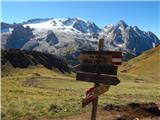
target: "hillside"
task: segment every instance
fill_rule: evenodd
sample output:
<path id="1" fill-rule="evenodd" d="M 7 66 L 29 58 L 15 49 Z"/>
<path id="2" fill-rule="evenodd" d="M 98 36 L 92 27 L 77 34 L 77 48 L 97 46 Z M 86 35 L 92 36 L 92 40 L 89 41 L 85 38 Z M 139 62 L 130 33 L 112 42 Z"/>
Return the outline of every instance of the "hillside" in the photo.
<path id="1" fill-rule="evenodd" d="M 158 46 L 154 48 L 143 53 L 139 56 L 130 60 L 129 62 L 123 64 L 120 68 L 120 72 L 122 73 L 126 73 L 134 76 L 138 76 L 139 78 L 148 79 L 152 79 L 156 80 L 160 79 L 160 46 Z"/>
<path id="2" fill-rule="evenodd" d="M 81 107 L 82 103 L 81 102 L 84 95 L 85 91 L 94 86 L 91 83 L 76 81 L 75 74 L 68 74 L 68 67 L 65 61 L 56 56 L 33 51 L 31 52 L 24 51 L 12 49 L 13 50 L 2 50 L 2 77 L 1 81 L 2 91 L 2 99 L 1 112 L 2 120 L 86 120 L 90 119 L 91 105 L 90 104 L 84 108 Z M 132 120 L 136 119 L 143 120 L 158 120 L 160 113 L 159 106 L 160 108 L 160 96 L 159 92 L 160 90 L 159 86 L 160 82 L 158 79 L 159 63 L 159 54 L 160 46 L 158 46 L 151 50 L 147 51 L 138 57 L 120 66 L 118 77 L 121 82 L 116 86 L 111 86 L 109 90 L 104 94 L 99 97 L 97 120 L 117 120 L 121 119 L 128 120 Z M 61 69 L 58 68 L 62 65 Z M 148 72 L 147 69 L 151 69 Z M 63 70 L 64 74 L 61 74 Z"/>
<path id="3" fill-rule="evenodd" d="M 35 51 L 26 51 L 17 49 L 13 49 L 3 50 L 2 48 L 1 52 L 2 52 L 1 56 L 2 70 L 2 75 L 4 75 L 11 71 L 12 71 L 13 68 L 25 68 L 32 67 L 37 65 L 41 65 L 48 69 L 55 70 L 59 71 L 63 73 L 66 72 L 70 73 L 70 69 L 67 64 L 68 63 L 64 60 L 65 59 L 56 55 L 52 55 L 45 53 L 43 53 Z"/>

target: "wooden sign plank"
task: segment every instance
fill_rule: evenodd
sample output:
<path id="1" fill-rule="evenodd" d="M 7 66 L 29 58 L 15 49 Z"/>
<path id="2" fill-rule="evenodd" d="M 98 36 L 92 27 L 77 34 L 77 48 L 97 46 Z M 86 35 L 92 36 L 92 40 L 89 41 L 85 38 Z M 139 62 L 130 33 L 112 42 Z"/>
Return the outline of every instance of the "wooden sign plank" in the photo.
<path id="1" fill-rule="evenodd" d="M 116 85 L 120 83 L 120 81 L 116 76 L 102 75 L 94 74 L 92 73 L 78 72 L 77 71 L 76 80 L 90 82 L 96 82 L 105 84 L 110 85 Z"/>
<path id="2" fill-rule="evenodd" d="M 97 97 L 109 90 L 110 86 L 108 85 L 101 85 L 99 86 L 94 88 L 94 97 Z"/>
<path id="3" fill-rule="evenodd" d="M 85 98 L 83 98 L 82 103 L 82 107 L 84 107 L 94 100 L 95 99 L 94 94 L 94 88 L 90 88 L 90 89 L 86 91 L 85 96 Z"/>
<path id="4" fill-rule="evenodd" d="M 100 55 L 98 54 L 105 55 L 109 55 L 110 57 L 110 55 L 114 57 L 122 57 L 122 52 L 120 51 L 81 51 L 81 54 L 96 54 Z"/>
<path id="5" fill-rule="evenodd" d="M 118 67 L 116 66 L 105 64 L 97 64 L 97 65 L 89 63 L 81 63 L 80 68 L 79 66 L 79 71 L 86 72 L 97 73 L 102 74 L 117 75 L 117 73 Z"/>
<path id="6" fill-rule="evenodd" d="M 82 106 L 83 107 L 84 107 L 94 100 L 94 99 L 102 94 L 107 91 L 108 91 L 110 86 L 106 85 L 101 85 L 97 87 L 93 87 L 91 88 L 87 91 L 86 90 L 85 97 L 84 99 L 83 97 Z"/>
<path id="7" fill-rule="evenodd" d="M 80 58 L 81 62 L 85 63 L 98 64 L 102 63 L 105 64 L 112 64 L 112 56 L 107 55 L 95 54 L 80 54 Z"/>
<path id="8" fill-rule="evenodd" d="M 88 99 L 90 100 L 83 98 L 82 101 L 82 109 L 84 107 L 94 100 L 96 98 L 92 99 Z"/>
<path id="9" fill-rule="evenodd" d="M 96 64 L 102 63 L 105 64 L 120 65 L 121 65 L 122 59 L 122 52 L 118 51 L 82 51 L 80 55 L 80 58 L 81 62 Z"/>
<path id="10" fill-rule="evenodd" d="M 120 57 L 112 57 L 112 65 L 121 65 L 122 63 L 122 57 L 118 56 Z"/>
<path id="11" fill-rule="evenodd" d="M 73 65 L 72 70 L 74 72 L 76 72 L 81 70 L 81 65 L 79 64 L 74 66 Z"/>

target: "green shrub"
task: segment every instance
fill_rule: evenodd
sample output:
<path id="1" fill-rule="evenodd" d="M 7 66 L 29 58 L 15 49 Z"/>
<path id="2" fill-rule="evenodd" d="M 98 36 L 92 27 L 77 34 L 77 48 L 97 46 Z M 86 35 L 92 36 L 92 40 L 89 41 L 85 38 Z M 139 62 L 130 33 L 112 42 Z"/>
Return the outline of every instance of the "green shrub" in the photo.
<path id="1" fill-rule="evenodd" d="M 50 111 L 54 113 L 57 113 L 61 111 L 63 109 L 61 107 L 55 104 L 51 104 L 49 110 Z"/>

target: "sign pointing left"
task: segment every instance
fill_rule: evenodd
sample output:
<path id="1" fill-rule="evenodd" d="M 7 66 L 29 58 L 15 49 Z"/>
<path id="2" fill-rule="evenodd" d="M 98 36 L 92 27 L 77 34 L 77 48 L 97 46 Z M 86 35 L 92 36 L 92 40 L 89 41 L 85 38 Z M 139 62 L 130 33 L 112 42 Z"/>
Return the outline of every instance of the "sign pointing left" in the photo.
<path id="1" fill-rule="evenodd" d="M 107 85 L 101 85 L 97 87 L 93 87 L 86 91 L 85 96 L 85 97 L 82 102 L 82 107 L 84 107 L 94 100 L 94 99 L 104 93 L 109 90 L 109 86 Z"/>

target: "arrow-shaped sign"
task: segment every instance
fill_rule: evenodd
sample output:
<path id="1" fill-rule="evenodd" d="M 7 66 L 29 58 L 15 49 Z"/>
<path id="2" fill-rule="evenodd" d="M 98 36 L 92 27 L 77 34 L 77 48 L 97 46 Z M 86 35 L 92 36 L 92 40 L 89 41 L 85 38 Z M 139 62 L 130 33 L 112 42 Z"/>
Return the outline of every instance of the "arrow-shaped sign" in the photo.
<path id="1" fill-rule="evenodd" d="M 83 107 L 84 107 L 94 100 L 94 99 L 104 93 L 109 90 L 109 86 L 107 85 L 99 85 L 101 86 L 90 88 L 87 92 L 86 90 L 85 97 L 84 99 L 83 97 L 82 106 Z"/>

